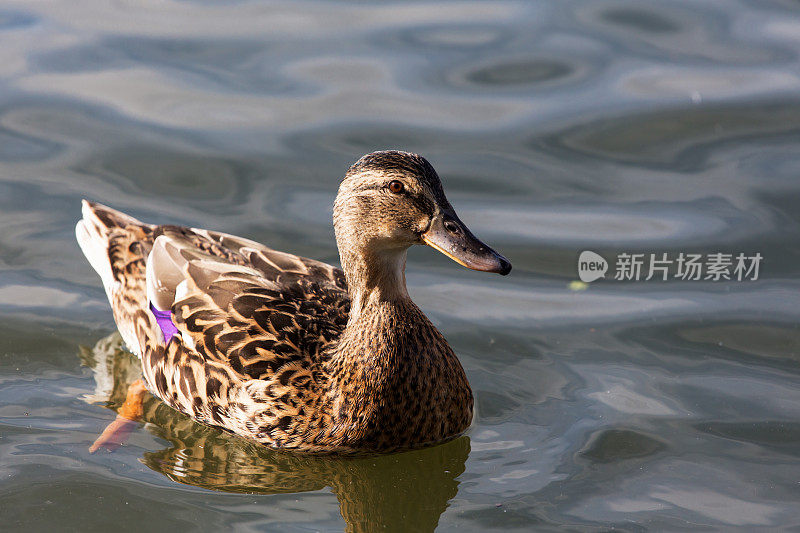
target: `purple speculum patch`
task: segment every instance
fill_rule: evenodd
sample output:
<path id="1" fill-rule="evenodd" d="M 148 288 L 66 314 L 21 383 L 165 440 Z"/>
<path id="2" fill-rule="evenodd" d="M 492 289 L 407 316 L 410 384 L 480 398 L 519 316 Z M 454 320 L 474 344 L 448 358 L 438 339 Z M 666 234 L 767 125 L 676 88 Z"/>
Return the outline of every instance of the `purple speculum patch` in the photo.
<path id="1" fill-rule="evenodd" d="M 162 332 L 164 337 L 164 341 L 168 343 L 174 335 L 178 335 L 178 330 L 172 320 L 172 311 L 161 311 L 154 307 L 154 306 L 151 302 L 149 305 L 151 311 L 155 317 L 156 321 Z"/>

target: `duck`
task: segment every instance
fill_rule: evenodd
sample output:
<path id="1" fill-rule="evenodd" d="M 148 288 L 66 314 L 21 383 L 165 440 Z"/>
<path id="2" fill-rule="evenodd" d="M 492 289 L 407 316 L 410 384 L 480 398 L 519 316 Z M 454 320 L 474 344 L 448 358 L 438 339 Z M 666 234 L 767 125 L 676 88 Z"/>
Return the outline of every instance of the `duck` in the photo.
<path id="1" fill-rule="evenodd" d="M 140 359 L 142 377 L 131 386 L 116 419 L 93 444 L 91 449 L 118 442 L 125 425 L 141 416 L 142 399 L 148 392 L 191 419 L 272 448 L 318 453 L 378 453 L 417 448 L 449 441 L 467 431 L 473 418 L 473 396 L 466 373 L 444 337 L 409 296 L 404 275 L 408 248 L 426 244 L 469 269 L 507 275 L 512 263 L 473 235 L 447 200 L 439 176 L 424 156 L 397 150 L 385 150 L 364 155 L 346 171 L 333 205 L 333 224 L 341 267 L 280 251 L 251 240 L 206 229 L 144 223 L 110 207 L 84 200 L 76 234 L 79 246 L 103 283 L 119 333 L 130 351 Z"/>

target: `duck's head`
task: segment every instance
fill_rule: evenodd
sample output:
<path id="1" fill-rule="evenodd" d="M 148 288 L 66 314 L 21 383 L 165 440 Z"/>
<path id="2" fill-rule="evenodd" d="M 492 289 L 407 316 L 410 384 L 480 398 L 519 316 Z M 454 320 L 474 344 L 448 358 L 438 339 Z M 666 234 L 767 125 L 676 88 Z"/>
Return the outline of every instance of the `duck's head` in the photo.
<path id="1" fill-rule="evenodd" d="M 345 273 L 357 257 L 392 270 L 394 264 L 402 261 L 401 270 L 405 262 L 405 250 L 415 244 L 427 244 L 462 265 L 474 270 L 498 273 L 504 275 L 510 273 L 511 265 L 507 259 L 476 238 L 460 219 L 446 197 L 437 173 L 426 159 L 416 154 L 398 151 L 379 151 L 364 156 L 351 166 L 340 186 L 334 207 L 334 227 Z"/>

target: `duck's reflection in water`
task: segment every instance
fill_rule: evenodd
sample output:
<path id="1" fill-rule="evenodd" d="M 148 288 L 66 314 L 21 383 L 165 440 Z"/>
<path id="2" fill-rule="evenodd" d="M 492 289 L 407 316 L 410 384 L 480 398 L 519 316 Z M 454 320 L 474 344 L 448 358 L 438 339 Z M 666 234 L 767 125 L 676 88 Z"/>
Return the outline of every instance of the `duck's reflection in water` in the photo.
<path id="1" fill-rule="evenodd" d="M 407 531 L 433 531 L 449 501 L 457 494 L 459 474 L 463 473 L 470 448 L 469 437 L 461 437 L 445 444 L 411 452 L 378 456 L 340 457 L 276 451 L 197 423 L 167 406 L 154 397 L 147 395 L 142 420 L 149 431 L 171 444 L 165 449 L 145 453 L 141 461 L 150 468 L 177 482 L 220 491 L 250 493 L 286 493 L 312 491 L 330 487 L 339 500 L 341 513 L 350 531 L 400 530 Z M 108 407 L 115 410 L 124 402 L 128 386 L 140 376 L 139 361 L 123 348 L 121 338 L 116 333 L 99 341 L 93 349 L 83 347 L 79 354 L 84 364 L 93 368 L 97 390 L 84 398 L 91 402 L 105 402 Z"/>

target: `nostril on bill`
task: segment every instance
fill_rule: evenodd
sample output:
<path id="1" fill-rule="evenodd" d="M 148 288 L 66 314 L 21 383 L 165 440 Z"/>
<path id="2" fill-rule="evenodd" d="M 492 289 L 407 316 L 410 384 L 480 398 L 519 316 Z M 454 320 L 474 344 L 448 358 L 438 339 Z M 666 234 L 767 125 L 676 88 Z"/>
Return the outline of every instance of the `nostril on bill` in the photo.
<path id="1" fill-rule="evenodd" d="M 446 230 L 452 233 L 458 233 L 459 231 L 458 225 L 455 222 L 448 220 L 444 222 L 444 226 Z"/>

